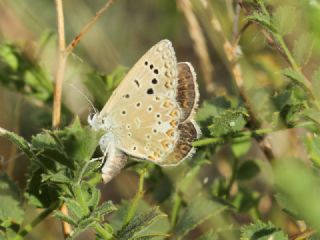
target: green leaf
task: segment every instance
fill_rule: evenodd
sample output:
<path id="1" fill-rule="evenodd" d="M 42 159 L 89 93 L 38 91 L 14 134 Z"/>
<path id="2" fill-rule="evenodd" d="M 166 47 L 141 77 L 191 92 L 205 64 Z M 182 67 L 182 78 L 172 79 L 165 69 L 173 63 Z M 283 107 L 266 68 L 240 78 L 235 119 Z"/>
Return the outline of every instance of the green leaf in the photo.
<path id="1" fill-rule="evenodd" d="M 18 135 L 12 132 L 6 130 L 0 127 L 0 136 L 2 136 L 6 138 L 19 147 L 19 149 L 25 153 L 29 158 L 34 158 L 34 155 L 31 149 L 31 147 L 30 145 L 25 139 Z"/>
<path id="2" fill-rule="evenodd" d="M 21 206 L 21 198 L 19 190 L 16 184 L 12 182 L 6 174 L 2 173 L 0 173 L 0 222 L 15 223 L 20 224 L 23 220 L 24 212 Z"/>
<path id="3" fill-rule="evenodd" d="M 292 83 L 294 84 L 289 84 L 286 89 L 276 94 L 273 98 L 275 106 L 279 109 L 280 113 L 280 116 L 284 123 L 291 127 L 292 127 L 299 122 L 299 120 L 303 115 L 304 114 L 304 110 L 308 108 L 308 105 L 307 101 L 308 97 L 305 90 L 299 85 Z"/>
<path id="4" fill-rule="evenodd" d="M 296 24 L 295 20 L 298 19 L 297 16 L 297 12 L 295 8 L 295 7 L 288 5 L 286 6 L 282 6 L 277 8 L 273 15 L 273 19 L 272 17 L 273 23 L 274 25 L 277 30 L 278 33 L 284 36 L 285 35 L 290 34 L 294 28 Z"/>
<path id="5" fill-rule="evenodd" d="M 107 201 L 105 202 L 104 202 L 99 206 L 95 209 L 95 211 L 100 213 L 101 214 L 107 214 L 117 210 L 117 209 L 111 201 Z"/>
<path id="6" fill-rule="evenodd" d="M 251 147 L 252 143 L 250 140 L 247 140 L 238 142 L 232 144 L 231 149 L 232 147 L 232 152 L 234 153 L 235 157 L 239 158 L 240 157 L 247 153 Z"/>
<path id="7" fill-rule="evenodd" d="M 320 100 L 320 68 L 319 68 L 313 73 L 312 80 L 312 86 L 314 90 L 315 91 L 313 91 L 315 95 L 319 102 Z"/>
<path id="8" fill-rule="evenodd" d="M 305 138 L 305 142 L 307 146 L 308 150 L 308 154 L 310 158 L 316 166 L 320 167 L 320 136 L 313 136 L 311 135 Z"/>
<path id="9" fill-rule="evenodd" d="M 214 201 L 207 198 L 202 195 L 194 197 L 193 201 L 188 205 L 179 217 L 179 220 L 174 230 L 174 233 L 179 239 L 183 237 L 195 228 L 210 218 L 219 214 L 226 209 L 226 206 Z"/>
<path id="10" fill-rule="evenodd" d="M 282 72 L 283 75 L 293 81 L 301 87 L 304 88 L 304 80 L 302 75 L 291 68 L 285 68 L 287 69 L 283 69 Z"/>
<path id="11" fill-rule="evenodd" d="M 253 14 L 252 15 L 247 17 L 247 20 L 250 21 L 254 22 L 259 24 L 265 28 L 269 31 L 272 32 L 276 32 L 276 29 L 272 23 L 270 17 L 267 15 L 257 12 L 253 12 Z"/>
<path id="12" fill-rule="evenodd" d="M 154 208 L 152 209 L 146 213 L 140 214 L 135 216 L 130 222 L 126 224 L 116 233 L 117 239 L 121 240 L 125 240 L 134 239 L 135 236 L 140 233 L 140 231 L 146 228 L 152 224 L 158 217 L 163 216 L 165 216 L 157 209 L 159 208 Z M 141 235 L 138 237 L 142 237 Z"/>
<path id="13" fill-rule="evenodd" d="M 29 178 L 27 190 L 28 199 L 37 206 L 42 207 L 48 206 L 52 201 L 57 201 L 59 193 L 65 194 L 66 190 L 71 188 L 71 186 L 76 186 L 80 183 L 82 179 L 94 176 L 96 169 L 89 166 L 98 164 L 89 162 L 98 145 L 102 132 L 92 130 L 88 127 L 82 127 L 77 118 L 72 125 L 61 130 L 45 131 L 37 135 L 32 138 L 31 147 L 37 158 L 31 159 L 31 164 L 29 168 Z M 82 201 L 90 201 L 91 195 Z M 82 188 L 88 188 L 87 184 L 82 184 Z"/>
<path id="14" fill-rule="evenodd" d="M 218 115 L 228 109 L 231 108 L 231 104 L 229 100 L 228 100 L 224 97 L 218 97 L 210 101 L 204 101 L 201 106 L 198 110 L 196 118 L 197 122 L 205 122 L 212 119 L 214 116 Z"/>
<path id="15" fill-rule="evenodd" d="M 269 239 L 278 240 L 288 240 L 288 236 L 279 228 L 275 227 L 272 223 L 266 223 L 259 221 L 258 222 L 247 225 L 241 228 L 241 235 L 240 240 L 254 240 L 252 239 L 259 240 L 271 240 Z"/>
<path id="16" fill-rule="evenodd" d="M 56 217 L 62 221 L 69 223 L 71 225 L 75 225 L 78 223 L 71 217 L 66 215 L 59 211 L 54 211 L 54 213 L 55 217 Z"/>
<path id="17" fill-rule="evenodd" d="M 53 90 L 53 86 L 48 73 L 41 66 L 40 68 L 40 63 L 34 62 L 34 59 L 31 60 L 28 55 L 24 53 L 21 49 L 16 46 L 8 43 L 0 45 L 0 83 L 6 87 L 12 90 L 18 91 L 23 94 L 48 103 L 52 100 Z"/>
<path id="18" fill-rule="evenodd" d="M 312 53 L 313 45 L 313 38 L 311 34 L 310 33 L 307 33 L 303 34 L 295 41 L 293 51 L 293 55 L 295 59 L 300 66 L 306 65 L 310 58 Z"/>
<path id="19" fill-rule="evenodd" d="M 253 161 L 245 161 L 245 162 L 241 164 L 237 172 L 237 179 L 240 180 L 249 180 L 253 178 L 260 173 L 260 169 L 258 165 L 258 164 Z"/>
<path id="20" fill-rule="evenodd" d="M 313 228 L 320 232 L 320 224 L 319 220 L 320 212 L 320 205 L 318 204 L 320 197 L 319 187 L 320 183 L 319 176 L 315 174 L 313 170 L 301 161 L 294 159 L 285 159 L 277 162 L 275 169 L 275 182 L 277 189 L 277 199 L 280 205 L 288 211 L 294 213 L 300 221 L 302 219 Z"/>
<path id="21" fill-rule="evenodd" d="M 238 109 L 232 110 L 228 110 L 221 114 L 217 116 L 213 117 L 212 122 L 213 122 L 208 128 L 210 132 L 210 134 L 214 137 L 219 137 L 228 135 L 233 134 L 242 130 L 245 126 L 247 122 L 247 119 L 248 115 L 245 110 L 245 109 L 240 108 Z"/>
<path id="22" fill-rule="evenodd" d="M 65 203 L 69 212 L 70 212 L 70 216 L 72 216 L 75 221 L 80 220 L 83 218 L 85 218 L 89 213 L 87 209 L 82 207 L 75 199 L 66 198 L 62 198 L 62 199 Z"/>

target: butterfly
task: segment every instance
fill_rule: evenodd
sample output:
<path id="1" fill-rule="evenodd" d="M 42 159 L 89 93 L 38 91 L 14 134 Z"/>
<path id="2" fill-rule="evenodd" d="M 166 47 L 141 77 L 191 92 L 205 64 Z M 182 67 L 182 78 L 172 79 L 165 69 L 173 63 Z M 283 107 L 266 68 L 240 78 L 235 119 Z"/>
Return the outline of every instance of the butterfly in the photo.
<path id="1" fill-rule="evenodd" d="M 94 130 L 102 129 L 105 133 L 101 138 L 99 142 L 100 149 L 104 154 L 105 161 L 102 167 L 102 179 L 106 183 L 116 176 L 126 164 L 128 156 L 137 160 L 146 160 L 162 166 L 173 166 L 192 156 L 195 150 L 191 143 L 200 137 L 201 132 L 193 118 L 195 114 L 199 99 L 199 92 L 194 69 L 189 62 L 177 62 L 172 43 L 168 40 L 162 40 L 145 53 L 131 69 L 113 92 L 107 103 L 100 112 L 88 116 L 88 122 Z"/>

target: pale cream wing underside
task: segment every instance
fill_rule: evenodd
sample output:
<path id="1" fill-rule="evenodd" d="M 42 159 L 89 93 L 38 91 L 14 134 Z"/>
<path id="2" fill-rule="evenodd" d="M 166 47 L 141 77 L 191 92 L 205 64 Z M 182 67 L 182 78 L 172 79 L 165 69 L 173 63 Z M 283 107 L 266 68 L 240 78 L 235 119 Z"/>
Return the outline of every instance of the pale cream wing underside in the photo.
<path id="1" fill-rule="evenodd" d="M 177 63 L 174 51 L 170 41 L 166 40 L 162 40 L 148 51 L 134 66 L 125 77 L 108 102 L 101 112 L 99 116 L 106 117 L 108 121 L 112 122 L 112 132 L 116 139 L 117 147 L 126 153 L 134 157 L 145 159 L 158 163 L 162 161 L 173 150 L 178 138 L 178 126 L 181 116 L 181 111 L 176 100 L 177 74 Z"/>

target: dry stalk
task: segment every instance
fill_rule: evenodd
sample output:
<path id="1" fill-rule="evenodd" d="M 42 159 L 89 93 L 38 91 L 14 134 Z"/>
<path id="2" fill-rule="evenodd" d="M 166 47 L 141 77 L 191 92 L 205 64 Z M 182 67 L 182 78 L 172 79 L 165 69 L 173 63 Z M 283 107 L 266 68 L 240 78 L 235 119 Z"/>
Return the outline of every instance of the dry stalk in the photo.
<path id="1" fill-rule="evenodd" d="M 55 128 L 59 127 L 61 119 L 61 105 L 62 91 L 62 87 L 66 66 L 68 56 L 74 49 L 78 44 L 82 38 L 91 28 L 97 21 L 100 17 L 111 5 L 115 0 L 109 0 L 95 15 L 83 28 L 78 35 L 74 38 L 70 44 L 66 48 L 65 33 L 64 20 L 63 5 L 62 0 L 55 0 L 56 10 L 57 15 L 58 37 L 59 52 L 58 56 L 58 60 L 55 79 L 55 84 L 53 109 L 52 126 Z M 67 222 L 62 222 L 63 233 L 65 237 L 69 235 L 72 231 L 71 227 Z M 68 209 L 64 203 L 60 208 L 60 210 L 63 214 L 68 215 Z"/>
<path id="2" fill-rule="evenodd" d="M 205 38 L 199 23 L 192 9 L 192 4 L 191 6 L 190 0 L 177 0 L 178 6 L 183 13 L 185 17 L 188 26 L 188 30 L 191 38 L 194 44 L 194 49 L 199 59 L 200 63 L 200 67 L 206 87 L 206 91 L 209 96 L 214 94 L 215 87 L 213 81 L 213 73 L 214 69 L 210 59 L 207 46 L 205 40 Z"/>

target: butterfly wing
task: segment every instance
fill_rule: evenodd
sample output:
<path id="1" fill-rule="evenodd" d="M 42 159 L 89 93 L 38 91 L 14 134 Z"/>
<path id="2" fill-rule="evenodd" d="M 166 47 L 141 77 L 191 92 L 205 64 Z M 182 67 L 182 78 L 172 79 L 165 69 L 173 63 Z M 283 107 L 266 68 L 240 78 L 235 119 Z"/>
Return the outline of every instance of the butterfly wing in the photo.
<path id="1" fill-rule="evenodd" d="M 175 53 L 170 41 L 166 40 L 162 40 L 148 51 L 134 66 L 128 73 L 100 113 L 100 117 L 105 117 L 112 127 L 111 131 L 115 138 L 117 148 L 134 157 L 149 160 L 159 164 L 173 149 L 179 137 L 178 128 L 182 114 L 182 112 L 176 99 L 178 79 L 177 64 Z"/>

